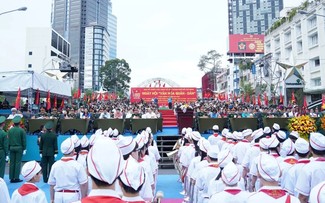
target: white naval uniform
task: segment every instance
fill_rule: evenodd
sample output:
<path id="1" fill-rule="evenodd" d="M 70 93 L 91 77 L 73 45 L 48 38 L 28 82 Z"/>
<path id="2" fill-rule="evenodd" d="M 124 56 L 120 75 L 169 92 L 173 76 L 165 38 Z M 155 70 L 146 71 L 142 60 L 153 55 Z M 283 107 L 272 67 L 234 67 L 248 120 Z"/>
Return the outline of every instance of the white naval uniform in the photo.
<path id="1" fill-rule="evenodd" d="M 144 184 L 141 190 L 140 191 L 140 196 L 145 199 L 151 199 L 153 198 L 153 194 L 152 187 L 151 187 L 154 183 L 153 174 L 149 163 L 143 159 L 141 159 L 138 161 L 140 165 L 144 168 L 145 174 L 145 179 Z"/>
<path id="2" fill-rule="evenodd" d="M 298 193 L 299 192 L 295 191 L 295 187 L 297 180 L 298 177 L 301 172 L 303 167 L 311 161 L 308 159 L 299 159 L 298 162 L 282 175 L 282 179 L 281 184 L 282 188 L 283 188 L 291 194 L 292 194 L 297 197 L 298 197 Z"/>
<path id="3" fill-rule="evenodd" d="M 125 203 L 116 192 L 116 191 L 109 189 L 93 189 L 89 194 L 88 196 L 84 198 L 80 201 L 77 201 L 75 202 L 90 203 L 98 202 L 103 203 L 107 202 L 114 203 Z"/>
<path id="4" fill-rule="evenodd" d="M 4 180 L 0 177 L 0 202 L 3 203 L 9 203 L 10 201 L 10 199 L 8 189 L 6 184 Z"/>
<path id="5" fill-rule="evenodd" d="M 288 194 L 285 190 L 282 190 L 282 188 L 278 186 L 263 186 L 265 187 L 261 187 L 258 192 L 255 193 L 248 198 L 247 203 L 254 203 L 258 202 L 267 203 L 300 203 L 299 199 L 293 196 Z"/>
<path id="6" fill-rule="evenodd" d="M 86 162 L 88 154 L 88 150 L 81 150 L 79 153 L 78 160 L 77 160 L 85 169 L 87 168 L 87 164 Z"/>
<path id="7" fill-rule="evenodd" d="M 249 142 L 246 140 L 242 140 L 240 141 L 234 146 L 232 150 L 234 158 L 236 159 L 236 163 L 238 164 L 242 164 L 243 160 L 245 155 L 248 150 L 249 148 L 250 150 L 250 142 Z"/>
<path id="8" fill-rule="evenodd" d="M 217 133 L 215 133 L 213 134 L 208 137 L 208 141 L 209 141 L 211 145 L 217 145 L 218 143 L 222 138 L 222 136 Z"/>
<path id="9" fill-rule="evenodd" d="M 83 166 L 72 158 L 63 157 L 61 160 L 55 162 L 52 167 L 51 170 L 48 181 L 48 184 L 54 186 L 55 193 L 54 202 L 57 203 L 66 203 L 76 201 L 80 199 L 80 193 L 79 195 L 80 190 L 80 185 L 87 183 L 88 177 L 85 170 Z M 75 191 L 79 191 L 79 192 L 66 192 L 63 190 Z"/>
<path id="10" fill-rule="evenodd" d="M 193 171 L 192 176 L 193 180 L 196 181 L 198 174 L 201 170 L 201 169 L 205 168 L 209 164 L 207 160 L 205 159 L 203 159 L 203 160 L 199 162 L 196 166 L 195 170 Z M 193 196 L 193 203 L 196 203 L 198 199 L 198 191 L 199 191 L 197 186 L 195 183 L 194 187 Z"/>
<path id="11" fill-rule="evenodd" d="M 325 157 L 321 157 L 323 158 L 317 158 L 312 161 L 304 166 L 301 172 L 298 177 L 296 185 L 296 189 L 298 193 L 303 194 L 301 195 L 309 196 L 311 189 L 319 183 L 323 181 L 325 181 Z"/>
<path id="12" fill-rule="evenodd" d="M 24 184 L 19 188 L 14 191 L 12 195 L 11 202 L 12 203 L 27 203 L 31 202 L 40 203 L 47 203 L 47 200 L 44 192 L 38 188 L 35 184 L 27 182 Z"/>
<path id="13" fill-rule="evenodd" d="M 144 200 L 144 199 L 139 196 L 133 197 L 128 197 L 122 196 L 122 200 L 126 202 L 127 203 L 150 203 Z"/>
<path id="14" fill-rule="evenodd" d="M 251 195 L 250 193 L 242 190 L 241 188 L 237 187 L 227 187 L 222 191 L 220 192 L 215 194 L 210 198 L 209 203 L 217 203 L 215 202 L 222 203 L 245 203 L 250 195 Z"/>

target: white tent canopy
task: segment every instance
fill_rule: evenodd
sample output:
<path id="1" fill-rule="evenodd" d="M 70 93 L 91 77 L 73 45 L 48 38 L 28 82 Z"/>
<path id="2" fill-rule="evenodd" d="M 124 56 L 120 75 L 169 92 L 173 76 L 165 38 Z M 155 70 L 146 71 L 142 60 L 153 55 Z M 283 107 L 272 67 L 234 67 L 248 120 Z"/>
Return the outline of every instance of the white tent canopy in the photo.
<path id="1" fill-rule="evenodd" d="M 11 72 L 0 72 L 0 91 L 2 94 L 13 95 L 17 95 L 18 88 L 20 88 L 22 98 L 23 97 L 28 97 L 28 91 L 32 90 L 34 92 L 39 89 L 41 97 L 46 97 L 48 91 L 50 90 L 51 96 L 55 95 L 66 98 L 71 96 L 71 87 L 67 84 L 51 78 L 40 74 L 33 71 L 15 71 Z"/>

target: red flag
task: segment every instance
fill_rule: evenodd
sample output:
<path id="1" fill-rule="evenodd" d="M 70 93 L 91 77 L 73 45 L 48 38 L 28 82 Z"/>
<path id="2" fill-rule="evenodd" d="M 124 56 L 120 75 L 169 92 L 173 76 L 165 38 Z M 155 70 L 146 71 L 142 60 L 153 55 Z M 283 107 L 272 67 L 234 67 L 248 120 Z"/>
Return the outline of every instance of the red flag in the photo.
<path id="1" fill-rule="evenodd" d="M 244 94 L 242 94 L 241 97 L 241 102 L 244 103 L 245 101 Z"/>
<path id="2" fill-rule="evenodd" d="M 109 96 L 108 93 L 105 93 L 104 96 L 104 100 L 107 101 L 109 100 Z"/>
<path id="3" fill-rule="evenodd" d="M 91 99 L 93 102 L 96 98 L 96 95 L 93 91 Z"/>
<path id="4" fill-rule="evenodd" d="M 227 92 L 225 95 L 225 100 L 228 101 L 229 101 L 228 94 Z"/>
<path id="5" fill-rule="evenodd" d="M 77 92 L 78 91 L 74 92 L 73 97 L 75 99 L 77 99 Z"/>
<path id="6" fill-rule="evenodd" d="M 295 98 L 294 91 L 292 91 L 292 95 L 291 98 L 292 96 L 291 101 L 293 105 L 296 101 Z"/>
<path id="7" fill-rule="evenodd" d="M 64 107 L 64 99 L 62 99 L 60 107 L 61 111 Z"/>
<path id="8" fill-rule="evenodd" d="M 250 103 L 250 98 L 249 94 L 246 94 L 246 103 Z"/>
<path id="9" fill-rule="evenodd" d="M 266 93 L 264 93 L 264 102 L 265 106 L 268 106 L 268 97 Z"/>
<path id="10" fill-rule="evenodd" d="M 20 105 L 21 95 L 20 86 L 17 93 L 17 95 L 15 103 L 15 107 L 16 109 L 20 109 Z"/>
<path id="11" fill-rule="evenodd" d="M 98 100 L 101 101 L 102 99 L 102 94 L 100 92 L 99 95 Z"/>
<path id="12" fill-rule="evenodd" d="M 78 88 L 77 94 L 77 98 L 78 100 L 81 96 L 81 92 L 80 88 Z"/>
<path id="13" fill-rule="evenodd" d="M 321 110 L 325 110 L 325 97 L 322 93 L 322 101 Z"/>
<path id="14" fill-rule="evenodd" d="M 252 101 L 253 105 L 256 105 L 256 99 L 254 94 L 252 97 Z"/>
<path id="15" fill-rule="evenodd" d="M 57 96 L 55 94 L 54 98 L 53 107 L 56 108 L 57 108 Z"/>
<path id="16" fill-rule="evenodd" d="M 261 105 L 261 100 L 260 95 L 259 93 L 257 100 L 258 100 L 257 103 L 260 107 Z"/>
<path id="17" fill-rule="evenodd" d="M 37 89 L 35 95 L 34 103 L 35 105 L 39 105 L 40 97 L 40 93 L 39 89 Z"/>
<path id="18" fill-rule="evenodd" d="M 91 96 L 89 94 L 87 102 L 90 103 L 91 101 Z"/>
<path id="19" fill-rule="evenodd" d="M 283 96 L 281 91 L 280 94 L 280 98 L 279 103 L 282 104 L 283 104 Z"/>
<path id="20" fill-rule="evenodd" d="M 307 108 L 308 105 L 307 104 L 307 99 L 305 95 L 304 97 L 303 106 L 306 110 Z"/>
<path id="21" fill-rule="evenodd" d="M 87 95 L 85 93 L 83 99 L 85 101 L 87 101 Z"/>
<path id="22" fill-rule="evenodd" d="M 46 101 L 46 110 L 49 110 L 51 108 L 51 104 L 50 91 L 48 91 Z"/>

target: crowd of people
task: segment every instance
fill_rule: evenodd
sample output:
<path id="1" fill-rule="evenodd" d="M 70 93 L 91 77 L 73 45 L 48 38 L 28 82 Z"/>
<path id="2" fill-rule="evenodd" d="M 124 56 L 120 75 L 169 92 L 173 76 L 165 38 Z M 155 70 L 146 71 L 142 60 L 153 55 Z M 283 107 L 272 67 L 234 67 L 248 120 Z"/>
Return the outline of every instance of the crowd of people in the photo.
<path id="1" fill-rule="evenodd" d="M 273 126 L 261 128 L 254 131 L 250 129 L 246 129 L 240 132 L 230 132 L 227 128 L 221 129 L 216 125 L 213 126 L 214 133 L 206 139 L 198 131 L 194 131 L 190 128 L 183 128 L 181 138 L 177 141 L 175 159 L 175 163 L 180 175 L 180 179 L 183 184 L 184 189 L 181 193 L 184 197 L 184 202 L 199 203 L 206 202 L 213 203 L 217 202 L 226 203 L 253 203 L 257 202 L 272 203 L 278 202 L 285 203 L 291 202 L 314 203 L 325 202 L 325 136 L 317 132 L 311 133 L 309 141 L 300 138 L 298 132 L 292 130 L 287 137 L 286 132 L 281 131 L 279 125 L 275 123 Z"/>

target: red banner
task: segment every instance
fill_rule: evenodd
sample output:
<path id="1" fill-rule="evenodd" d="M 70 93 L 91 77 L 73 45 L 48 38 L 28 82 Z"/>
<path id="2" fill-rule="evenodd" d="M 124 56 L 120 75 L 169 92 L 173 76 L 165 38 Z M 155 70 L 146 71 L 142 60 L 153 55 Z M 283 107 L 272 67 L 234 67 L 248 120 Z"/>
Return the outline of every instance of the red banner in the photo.
<path id="1" fill-rule="evenodd" d="M 138 102 L 142 99 L 147 102 L 151 102 L 153 98 L 157 98 L 160 106 L 165 105 L 167 106 L 168 102 L 168 98 L 171 97 L 173 102 L 189 102 L 196 101 L 197 99 L 197 92 L 196 88 L 149 88 L 143 87 L 145 88 L 131 88 L 131 95 L 130 99 L 131 103 Z"/>
<path id="2" fill-rule="evenodd" d="M 260 35 L 240 34 L 232 34 L 234 35 L 229 35 L 229 53 L 264 53 L 264 35 Z"/>

